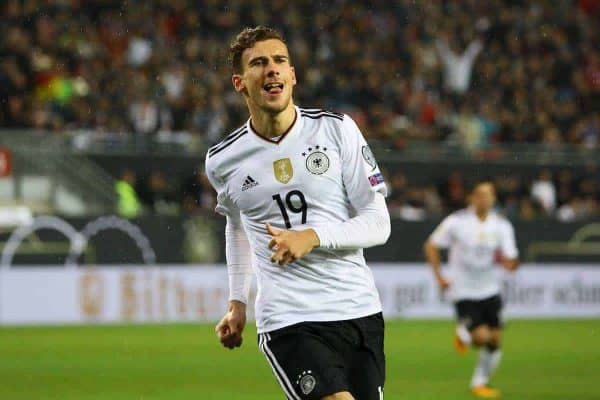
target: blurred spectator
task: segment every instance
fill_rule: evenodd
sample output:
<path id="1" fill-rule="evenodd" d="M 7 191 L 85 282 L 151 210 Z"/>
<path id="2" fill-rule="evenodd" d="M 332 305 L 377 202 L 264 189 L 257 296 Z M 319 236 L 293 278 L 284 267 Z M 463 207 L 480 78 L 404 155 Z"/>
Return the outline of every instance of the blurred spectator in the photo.
<path id="1" fill-rule="evenodd" d="M 441 187 L 440 190 L 441 195 L 446 201 L 446 205 L 449 212 L 455 211 L 462 208 L 466 205 L 466 190 L 463 175 L 457 171 L 453 171 L 448 177 Z"/>
<path id="2" fill-rule="evenodd" d="M 552 180 L 552 173 L 548 170 L 542 170 L 537 179 L 533 183 L 531 187 L 531 197 L 541 205 L 545 213 L 549 215 L 553 213 L 556 207 L 556 189 Z"/>
<path id="3" fill-rule="evenodd" d="M 539 211 L 536 205 L 536 203 L 529 198 L 523 198 L 520 202 L 519 219 L 526 221 L 530 221 L 536 219 L 539 215 Z"/>
<path id="4" fill-rule="evenodd" d="M 135 173 L 130 170 L 124 170 L 120 179 L 115 184 L 115 190 L 118 196 L 118 202 L 117 209 L 120 216 L 127 218 L 134 218 L 140 215 L 142 207 L 135 189 L 137 178 Z"/>
<path id="5" fill-rule="evenodd" d="M 214 191 L 210 185 L 203 169 L 199 167 L 196 170 L 193 175 L 186 179 L 183 183 L 181 190 L 183 211 L 189 214 L 195 213 L 201 210 L 212 210 L 215 205 Z"/>
<path id="6" fill-rule="evenodd" d="M 164 172 L 158 170 L 154 170 L 144 179 L 139 181 L 135 188 L 140 201 L 149 209 L 158 214 L 171 214 L 177 212 L 177 203 L 172 189 Z"/>
<path id="7" fill-rule="evenodd" d="M 452 93 L 463 94 L 469 89 L 473 67 L 476 58 L 483 48 L 482 43 L 478 40 L 471 42 L 464 52 L 460 53 L 455 42 L 448 43 L 446 39 L 437 39 L 436 45 L 442 62 L 444 66 L 444 70 L 445 86 L 448 91 Z"/>

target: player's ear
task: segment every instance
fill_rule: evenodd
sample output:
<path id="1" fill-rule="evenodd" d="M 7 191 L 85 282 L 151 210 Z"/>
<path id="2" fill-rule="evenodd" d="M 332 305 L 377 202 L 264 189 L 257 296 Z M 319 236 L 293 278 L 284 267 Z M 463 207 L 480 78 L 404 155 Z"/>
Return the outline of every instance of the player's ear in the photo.
<path id="1" fill-rule="evenodd" d="M 245 89 L 245 85 L 243 81 L 242 76 L 238 74 L 234 74 L 232 77 L 232 83 L 235 90 L 239 93 L 243 92 Z"/>
<path id="2" fill-rule="evenodd" d="M 295 86 L 297 82 L 296 78 L 295 69 L 294 67 L 290 67 L 291 71 L 292 84 Z"/>

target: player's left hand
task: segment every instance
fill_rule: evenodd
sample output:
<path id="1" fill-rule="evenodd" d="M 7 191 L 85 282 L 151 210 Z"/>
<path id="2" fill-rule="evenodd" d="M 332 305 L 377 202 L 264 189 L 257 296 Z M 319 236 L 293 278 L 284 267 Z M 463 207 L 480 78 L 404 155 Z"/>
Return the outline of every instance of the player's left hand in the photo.
<path id="1" fill-rule="evenodd" d="M 271 261 L 282 266 L 295 261 L 307 254 L 320 244 L 319 239 L 316 233 L 313 229 L 308 229 L 300 231 L 282 230 L 273 227 L 267 222 L 266 227 L 267 231 L 272 237 L 268 245 L 269 249 L 275 250 L 271 257 Z"/>
<path id="2" fill-rule="evenodd" d="M 500 264 L 503 268 L 509 271 L 514 271 L 518 268 L 519 264 L 519 260 L 517 259 L 510 259 L 506 257 L 505 257 L 500 253 L 496 254 L 496 258 L 495 261 Z"/>
<path id="3" fill-rule="evenodd" d="M 504 259 L 501 261 L 501 265 L 507 270 L 512 272 L 516 270 L 519 266 L 519 261 L 515 259 Z"/>

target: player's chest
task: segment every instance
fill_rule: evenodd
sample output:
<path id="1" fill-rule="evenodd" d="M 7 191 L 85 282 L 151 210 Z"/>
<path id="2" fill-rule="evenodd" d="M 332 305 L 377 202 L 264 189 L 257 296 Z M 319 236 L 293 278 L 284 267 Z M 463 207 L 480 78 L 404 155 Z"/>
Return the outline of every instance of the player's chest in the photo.
<path id="1" fill-rule="evenodd" d="M 248 212 L 278 200 L 282 201 L 298 199 L 302 197 L 305 201 L 314 201 L 340 191 L 341 177 L 342 170 L 339 149 L 335 144 L 326 140 L 313 140 L 299 141 L 281 146 L 273 145 L 257 151 L 251 156 L 241 161 L 228 179 L 230 195 L 235 204 L 242 210 Z"/>
<path id="2" fill-rule="evenodd" d="M 501 236 L 499 228 L 493 224 L 483 224 L 475 222 L 470 223 L 466 223 L 459 229 L 458 238 L 459 242 L 464 246 L 470 248 L 479 248 L 483 247 L 493 249 L 497 248 L 501 242 Z"/>

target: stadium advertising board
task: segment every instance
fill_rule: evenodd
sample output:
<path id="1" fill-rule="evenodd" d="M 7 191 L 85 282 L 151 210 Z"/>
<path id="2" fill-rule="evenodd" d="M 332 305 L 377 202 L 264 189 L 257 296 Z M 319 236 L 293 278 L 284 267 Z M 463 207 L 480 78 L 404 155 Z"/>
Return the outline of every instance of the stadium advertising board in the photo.
<path id="1" fill-rule="evenodd" d="M 157 322 L 214 321 L 222 315 L 227 305 L 227 275 L 225 266 L 201 266 L 134 267 L 54 268 L 49 267 L 0 269 L 0 323 L 4 325 L 26 324 L 142 323 Z M 600 268 L 591 265 L 526 265 L 515 274 L 503 277 L 504 298 L 507 304 L 505 316 L 509 318 L 551 318 L 574 317 L 600 318 Z M 388 318 L 448 318 L 452 316 L 452 309 L 435 285 L 428 268 L 422 264 L 379 264 L 373 266 L 374 276 L 381 295 L 384 311 Z"/>

